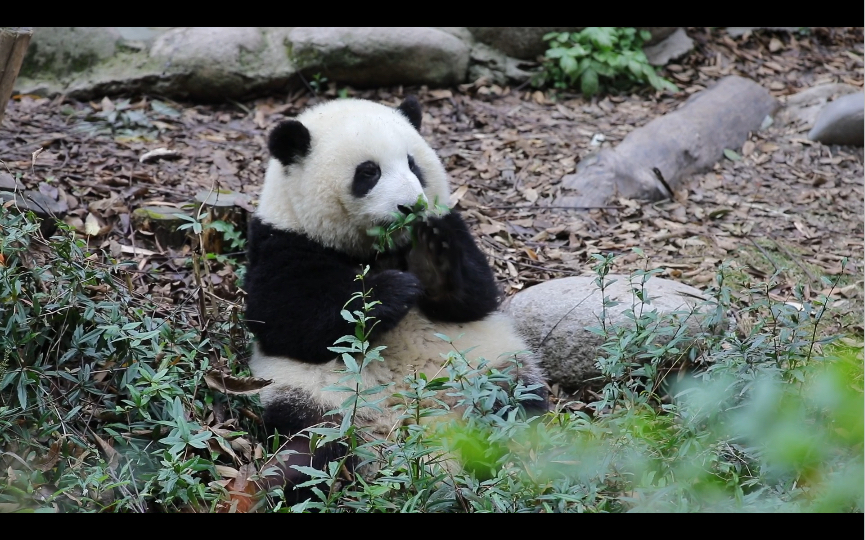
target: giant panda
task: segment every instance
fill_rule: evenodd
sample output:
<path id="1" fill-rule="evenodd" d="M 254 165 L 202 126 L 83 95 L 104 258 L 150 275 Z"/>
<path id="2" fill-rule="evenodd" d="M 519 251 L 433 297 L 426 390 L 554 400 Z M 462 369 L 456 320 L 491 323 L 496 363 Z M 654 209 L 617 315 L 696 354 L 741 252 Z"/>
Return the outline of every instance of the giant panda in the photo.
<path id="1" fill-rule="evenodd" d="M 423 111 L 417 99 L 409 96 L 396 108 L 365 100 L 342 99 L 319 104 L 276 126 L 268 136 L 269 161 L 257 209 L 250 223 L 246 282 L 246 323 L 256 339 L 249 366 L 254 376 L 273 381 L 260 392 L 266 427 L 288 437 L 319 423 L 340 421 L 324 413 L 337 408 L 347 394 L 322 390 L 337 383 L 343 363 L 329 348 L 343 335 L 354 334 L 354 327 L 339 314 L 350 297 L 364 286 L 378 303 L 370 314 L 378 321 L 371 334 L 371 345 L 384 345 L 384 362 L 373 362 L 363 371 L 366 387 L 394 383 L 391 392 L 404 388 L 404 378 L 416 370 L 430 376 L 439 372 L 448 351 L 470 349 L 467 359 L 485 358 L 495 369 L 511 365 L 514 353 L 521 352 L 519 376 L 526 385 L 538 385 L 536 401 L 524 402 L 537 412 L 547 410 L 547 396 L 541 367 L 509 317 L 498 310 L 500 295 L 489 265 L 457 210 L 431 214 L 415 224 L 415 242 L 404 236 L 390 253 L 377 253 L 368 229 L 392 223 L 401 208 L 412 207 L 420 196 L 432 205 L 449 201 L 448 178 L 441 161 L 419 133 Z M 311 465 L 318 468 L 340 455 L 341 447 L 332 444 L 309 456 L 309 440 L 295 436 L 286 444 L 297 452 L 284 463 L 275 483 L 295 484 L 306 479 L 290 465 Z M 399 414 L 385 406 L 382 413 L 360 408 L 357 419 L 383 438 L 394 431 Z M 370 269 L 362 285 L 355 277 L 366 264 Z M 443 334 L 453 339 L 453 346 L 434 335 Z M 359 310 L 359 302 L 347 308 Z"/>

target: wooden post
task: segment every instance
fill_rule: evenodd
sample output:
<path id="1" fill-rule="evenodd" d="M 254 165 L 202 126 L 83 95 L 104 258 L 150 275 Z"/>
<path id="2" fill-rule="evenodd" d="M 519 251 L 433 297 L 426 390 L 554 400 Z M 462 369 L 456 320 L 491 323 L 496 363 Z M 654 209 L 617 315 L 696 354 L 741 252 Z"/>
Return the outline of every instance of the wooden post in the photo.
<path id="1" fill-rule="evenodd" d="M 26 50 L 32 35 L 32 29 L 28 27 L 0 27 L 0 121 L 3 120 L 6 106 L 12 94 L 13 87 L 24 58 Z"/>

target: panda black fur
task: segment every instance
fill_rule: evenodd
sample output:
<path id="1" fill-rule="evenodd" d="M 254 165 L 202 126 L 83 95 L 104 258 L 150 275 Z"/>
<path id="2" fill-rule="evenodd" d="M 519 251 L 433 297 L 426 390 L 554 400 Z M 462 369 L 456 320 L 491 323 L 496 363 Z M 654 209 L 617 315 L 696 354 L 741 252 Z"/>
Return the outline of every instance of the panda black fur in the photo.
<path id="1" fill-rule="evenodd" d="M 430 375 L 438 372 L 451 346 L 433 335 L 438 332 L 453 338 L 458 349 L 473 347 L 467 359 L 486 358 L 492 367 L 505 367 L 515 352 L 529 350 L 508 317 L 498 311 L 499 294 L 490 266 L 457 211 L 434 215 L 416 225 L 417 241 L 414 249 L 408 242 L 392 253 L 376 255 L 368 228 L 388 223 L 401 205 L 411 207 L 421 194 L 431 204 L 449 200 L 448 178 L 439 158 L 419 134 L 422 114 L 419 102 L 411 96 L 395 109 L 369 101 L 346 99 L 320 104 L 277 126 L 269 136 L 268 147 L 271 155 L 257 211 L 251 223 L 248 245 L 247 322 L 257 341 L 249 365 L 255 376 L 274 380 L 261 393 L 266 426 L 288 436 L 324 421 L 339 421 L 323 414 L 339 406 L 346 394 L 322 391 L 339 380 L 342 362 L 329 349 L 337 338 L 355 331 L 339 314 L 346 302 L 362 285 L 354 279 L 364 264 L 371 267 L 364 284 L 378 304 L 371 313 L 378 321 L 371 338 L 374 345 L 385 345 L 384 362 L 373 362 L 363 372 L 367 387 L 394 382 L 398 390 L 405 376 L 416 370 Z M 329 447 L 310 457 L 306 438 L 295 437 L 288 446 L 299 452 L 286 463 L 319 466 L 338 455 L 339 448 Z M 399 414 L 386 408 L 384 414 L 361 408 L 358 419 L 384 438 L 393 432 Z M 543 384 L 543 373 L 532 354 L 521 355 L 520 376 L 526 384 Z M 295 470 L 283 467 L 288 484 L 304 480 Z M 541 388 L 536 407 L 546 411 L 546 392 Z"/>

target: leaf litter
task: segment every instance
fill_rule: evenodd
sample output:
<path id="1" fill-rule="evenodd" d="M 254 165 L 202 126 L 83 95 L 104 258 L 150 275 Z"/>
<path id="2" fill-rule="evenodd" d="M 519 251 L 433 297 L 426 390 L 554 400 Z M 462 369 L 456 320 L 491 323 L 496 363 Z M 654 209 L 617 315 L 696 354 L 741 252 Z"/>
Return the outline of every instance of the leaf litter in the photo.
<path id="1" fill-rule="evenodd" d="M 439 153 L 454 182 L 451 202 L 462 210 L 478 236 L 508 294 L 553 278 L 587 273 L 591 254 L 603 251 L 621 252 L 618 271 L 627 272 L 641 264 L 629 249 L 641 246 L 653 266 L 667 267 L 667 276 L 701 287 L 710 281 L 715 264 L 758 239 L 773 252 L 815 268 L 811 274 L 836 272 L 842 256 L 853 259 L 847 271 L 853 276 L 862 271 L 862 149 L 826 147 L 772 125 L 752 135 L 742 148 L 727 149 L 712 171 L 696 176 L 671 200 L 654 203 L 619 200 L 597 209 L 568 209 L 551 204 L 560 191 L 559 181 L 589 154 L 617 144 L 632 130 L 680 106 L 686 98 L 727 74 L 750 76 L 779 98 L 821 83 L 842 82 L 862 87 L 862 28 L 813 28 L 809 34 L 752 32 L 733 39 L 722 29 L 688 28 L 696 50 L 662 70 L 683 88 L 677 95 L 647 90 L 587 100 L 575 93 L 506 88 L 480 81 L 451 89 L 397 88 L 358 91 L 346 88 L 346 94 L 396 105 L 408 92 L 418 94 L 425 106 L 423 134 Z M 130 221 L 130 209 L 151 205 L 188 205 L 201 190 L 231 190 L 256 203 L 267 159 L 265 139 L 268 128 L 318 101 L 337 97 L 334 83 L 322 96 L 301 91 L 238 105 L 188 105 L 155 98 L 111 98 L 85 103 L 59 97 L 52 100 L 22 95 L 10 104 L 0 138 L 0 156 L 7 172 L 67 210 L 65 220 L 97 247 L 132 255 L 147 253 L 133 282 L 141 294 L 155 293 L 167 302 L 182 304 L 192 285 L 188 249 L 176 251 L 155 244 L 152 233 L 135 230 Z M 233 278 L 241 262 L 217 267 L 215 294 L 233 301 L 241 291 Z M 765 259 L 752 267 L 772 265 Z"/>

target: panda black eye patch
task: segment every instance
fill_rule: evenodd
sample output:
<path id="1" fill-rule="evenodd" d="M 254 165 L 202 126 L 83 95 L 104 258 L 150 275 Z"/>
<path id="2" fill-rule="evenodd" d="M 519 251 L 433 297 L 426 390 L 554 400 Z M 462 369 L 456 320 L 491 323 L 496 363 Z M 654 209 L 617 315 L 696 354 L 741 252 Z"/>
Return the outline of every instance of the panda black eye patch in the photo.
<path id="1" fill-rule="evenodd" d="M 364 197 L 377 183 L 381 176 L 381 171 L 379 166 L 375 163 L 371 161 L 366 161 L 357 166 L 351 188 L 352 195 L 356 197 Z"/>
<path id="2" fill-rule="evenodd" d="M 417 165 L 413 157 L 410 154 L 408 157 L 408 164 L 411 171 L 418 179 L 422 187 L 426 187 L 426 183 L 422 173 L 420 169 Z"/>

